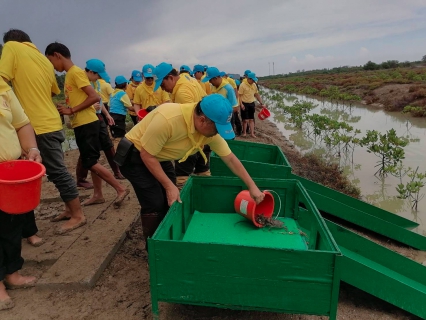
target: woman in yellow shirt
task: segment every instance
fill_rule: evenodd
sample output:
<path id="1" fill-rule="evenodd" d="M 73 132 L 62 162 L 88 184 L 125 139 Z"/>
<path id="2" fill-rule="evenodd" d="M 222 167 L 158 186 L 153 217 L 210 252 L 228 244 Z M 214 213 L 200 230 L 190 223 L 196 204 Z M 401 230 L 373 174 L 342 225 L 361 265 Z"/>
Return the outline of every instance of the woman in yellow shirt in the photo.
<path id="1" fill-rule="evenodd" d="M 11 88 L 0 78 L 0 162 L 18 159 L 21 155 L 21 149 L 24 150 L 28 159 L 34 161 L 41 162 L 40 152 L 37 148 L 36 139 L 34 134 L 34 130 Z M 7 292 L 5 288 L 21 288 L 34 286 L 37 278 L 30 276 L 23 276 L 18 272 L 22 267 L 24 261 L 21 256 L 22 234 L 26 216 L 25 214 L 17 215 L 12 215 L 0 210 L 0 311 L 13 308 L 14 304 Z"/>
<path id="2" fill-rule="evenodd" d="M 131 103 L 133 104 L 134 95 L 137 88 L 140 84 L 142 80 L 142 75 L 140 71 L 138 70 L 133 70 L 131 76 L 129 85 L 127 86 L 125 91 L 130 99 Z M 132 106 L 132 107 L 128 108 L 128 112 L 131 118 L 134 125 L 136 125 L 138 121 L 138 119 L 137 114 Z"/>

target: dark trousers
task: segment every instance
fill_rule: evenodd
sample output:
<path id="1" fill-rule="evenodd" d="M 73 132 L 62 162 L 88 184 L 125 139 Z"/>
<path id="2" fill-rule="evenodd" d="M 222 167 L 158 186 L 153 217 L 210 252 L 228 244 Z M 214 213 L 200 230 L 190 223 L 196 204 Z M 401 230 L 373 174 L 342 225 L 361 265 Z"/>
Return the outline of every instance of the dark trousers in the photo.
<path id="1" fill-rule="evenodd" d="M 23 225 L 22 236 L 23 238 L 27 238 L 32 236 L 36 234 L 38 231 L 38 230 L 35 219 L 34 211 L 31 211 L 22 215 L 25 216 L 23 220 Z"/>
<path id="2" fill-rule="evenodd" d="M 21 215 L 15 215 L 7 214 L 0 210 L 0 282 L 4 279 L 6 275 L 11 274 L 21 269 L 24 261 L 21 255 L 21 248 L 22 244 L 21 240 L 23 231 L 23 226 L 25 222 L 26 216 L 25 214 Z"/>
<path id="3" fill-rule="evenodd" d="M 135 125 L 138 123 L 137 119 L 138 121 L 138 116 L 130 115 L 131 118 L 134 125 Z"/>
<path id="4" fill-rule="evenodd" d="M 210 170 L 210 156 L 211 150 L 209 146 L 205 144 L 203 150 L 208 160 L 206 164 L 204 159 L 200 153 L 198 152 L 195 154 L 188 157 L 185 161 L 180 163 L 177 161 L 175 161 L 175 166 L 176 176 L 188 176 L 193 173 L 198 174 Z"/>
<path id="5" fill-rule="evenodd" d="M 110 130 L 113 137 L 116 138 L 121 138 L 125 136 L 126 132 L 125 128 L 126 126 L 125 122 L 126 118 L 126 116 L 124 115 L 112 113 L 110 115 L 114 120 L 115 124 L 111 126 L 110 125 Z"/>
<path id="6" fill-rule="evenodd" d="M 64 156 L 61 143 L 65 141 L 65 133 L 62 130 L 44 134 L 36 135 L 36 141 L 42 157 L 48 179 L 53 182 L 58 190 L 63 201 L 68 202 L 78 197 L 79 195 L 75 181 L 67 169 L 64 163 Z"/>
<path id="7" fill-rule="evenodd" d="M 121 173 L 129 180 L 133 187 L 141 207 L 141 215 L 152 213 L 157 213 L 163 216 L 166 214 L 169 208 L 165 190 L 162 186 L 145 165 L 140 157 L 139 151 L 135 148 L 131 153 L 131 154 L 120 168 Z M 170 180 L 176 185 L 176 177 L 174 168 L 171 161 L 165 161 L 159 163 Z"/>
<path id="8" fill-rule="evenodd" d="M 231 122 L 232 125 L 234 129 L 234 131 L 237 136 L 241 135 L 242 130 L 242 126 L 238 111 L 234 111 L 232 115 Z"/>

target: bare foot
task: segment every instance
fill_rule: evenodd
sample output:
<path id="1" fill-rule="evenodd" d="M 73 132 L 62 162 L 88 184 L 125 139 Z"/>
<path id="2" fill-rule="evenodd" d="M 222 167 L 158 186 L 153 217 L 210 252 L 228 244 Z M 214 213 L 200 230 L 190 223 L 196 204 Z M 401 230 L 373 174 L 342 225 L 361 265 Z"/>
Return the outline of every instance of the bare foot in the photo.
<path id="1" fill-rule="evenodd" d="M 125 180 L 126 178 L 119 172 L 115 174 L 114 175 L 115 179 L 120 180 Z"/>
<path id="2" fill-rule="evenodd" d="M 253 138 L 257 138 L 257 136 L 253 134 L 250 136 Z"/>
<path id="3" fill-rule="evenodd" d="M 83 188 L 87 190 L 89 189 L 93 189 L 94 188 L 92 183 L 91 183 L 86 180 L 81 180 L 77 182 L 77 187 L 79 187 Z"/>
<path id="4" fill-rule="evenodd" d="M 4 285 L 3 281 L 0 281 L 0 301 L 4 301 L 8 299 L 10 299 L 10 297 L 7 292 L 6 289 L 5 285 Z"/>
<path id="5" fill-rule="evenodd" d="M 36 277 L 30 276 L 24 276 L 22 275 L 18 272 L 14 272 L 14 273 L 5 275 L 4 284 L 8 289 L 18 289 L 23 288 L 32 287 L 34 286 L 36 281 Z"/>
<path id="6" fill-rule="evenodd" d="M 45 243 L 44 242 L 42 238 L 36 235 L 34 235 L 32 236 L 27 238 L 27 242 L 31 245 L 35 247 L 38 247 Z"/>
<path id="7" fill-rule="evenodd" d="M 55 231 L 56 232 L 54 233 L 59 235 L 67 233 L 80 227 L 85 225 L 87 222 L 86 218 L 83 216 L 84 217 L 76 218 L 72 218 L 61 226 L 60 228 Z"/>
<path id="8" fill-rule="evenodd" d="M 127 195 L 129 194 L 130 190 L 128 189 L 124 189 L 124 190 L 118 193 L 117 196 L 117 197 L 114 202 L 114 208 L 119 208 Z"/>
<path id="9" fill-rule="evenodd" d="M 105 199 L 102 197 L 97 197 L 93 196 L 92 198 L 88 199 L 82 203 L 83 206 L 87 206 L 99 204 L 105 203 Z"/>

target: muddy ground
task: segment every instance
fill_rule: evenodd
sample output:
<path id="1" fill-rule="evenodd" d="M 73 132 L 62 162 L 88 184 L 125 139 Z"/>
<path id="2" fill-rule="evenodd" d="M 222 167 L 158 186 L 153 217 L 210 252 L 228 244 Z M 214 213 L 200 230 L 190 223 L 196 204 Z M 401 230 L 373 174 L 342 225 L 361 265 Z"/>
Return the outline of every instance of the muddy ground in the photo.
<path id="1" fill-rule="evenodd" d="M 80 291 L 66 290 L 52 290 L 35 288 L 9 291 L 16 304 L 15 309 L 0 312 L 0 320 L 65 319 L 100 319 L 104 320 L 121 319 L 131 320 L 142 319 L 152 319 L 151 314 L 148 267 L 142 238 L 140 221 L 137 221 L 128 232 L 124 243 L 107 268 L 94 288 Z M 274 125 L 267 121 L 256 121 L 258 139 L 246 138 L 247 140 L 275 144 L 281 147 L 292 164 L 296 173 L 353 195 L 357 196 L 357 191 L 350 187 L 347 182 L 339 173 L 337 168 L 322 166 L 313 159 L 302 157 L 294 151 L 290 143 L 282 136 Z M 365 320 L 374 319 L 420 319 L 351 286 L 342 284 L 339 298 L 338 319 L 361 319 Z M 327 317 L 321 317 L 305 315 L 291 315 L 245 311 L 236 311 L 213 308 L 190 306 L 162 303 L 160 305 L 161 319 L 180 320 L 208 319 L 217 320 L 278 320 L 297 319 L 302 320 L 327 319 Z M 34 264 L 26 264 L 22 273 L 40 275 L 46 266 Z M 416 250 L 403 247 L 393 243 L 393 248 L 414 259 L 417 255 Z M 78 155 L 78 151 L 67 152 L 67 163 L 74 163 Z M 90 256 L 90 248 L 82 248 Z M 49 188 L 49 193 L 56 190 Z"/>

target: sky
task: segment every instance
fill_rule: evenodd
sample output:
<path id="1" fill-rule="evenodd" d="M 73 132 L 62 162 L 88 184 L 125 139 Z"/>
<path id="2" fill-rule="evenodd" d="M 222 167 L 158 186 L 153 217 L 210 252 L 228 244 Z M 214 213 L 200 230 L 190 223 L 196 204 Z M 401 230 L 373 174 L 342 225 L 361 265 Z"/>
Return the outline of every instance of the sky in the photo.
<path id="1" fill-rule="evenodd" d="M 197 0 L 159 0 L 155 1 L 139 0 L 55 0 L 1 0 L 0 34 L 12 28 L 21 29 L 29 34 L 34 43 L 42 53 L 48 44 L 55 41 L 63 43 L 70 48 L 74 63 L 83 68 L 87 59 L 98 58 L 104 62 L 112 79 L 118 75 L 130 76 L 132 70 L 141 69 L 143 65 L 149 63 L 155 66 L 164 61 L 171 63 L 178 69 L 184 63 L 192 68 L 196 64 L 215 66 L 222 71 L 242 74 L 247 68 L 261 76 L 330 67 L 362 65 L 371 60 L 378 63 L 388 60 L 410 61 L 419 60 L 426 54 L 426 0 L 224 0 L 205 1 Z"/>

